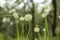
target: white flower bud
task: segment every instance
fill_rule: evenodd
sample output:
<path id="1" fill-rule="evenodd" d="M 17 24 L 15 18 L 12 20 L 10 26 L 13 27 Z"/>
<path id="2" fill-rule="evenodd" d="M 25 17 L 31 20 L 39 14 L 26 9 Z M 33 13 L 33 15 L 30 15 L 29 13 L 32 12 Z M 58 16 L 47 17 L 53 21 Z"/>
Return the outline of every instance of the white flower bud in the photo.
<path id="1" fill-rule="evenodd" d="M 20 17 L 20 21 L 24 21 L 24 17 Z"/>
<path id="2" fill-rule="evenodd" d="M 13 22 L 10 22 L 11 27 L 13 24 Z"/>
<path id="3" fill-rule="evenodd" d="M 7 20 L 7 18 L 5 17 L 3 17 L 2 21 L 4 24 Z"/>
<path id="4" fill-rule="evenodd" d="M 12 12 L 16 12 L 16 9 L 12 9 Z"/>
<path id="5" fill-rule="evenodd" d="M 43 29 L 44 33 L 46 30 L 47 29 Z"/>
<path id="6" fill-rule="evenodd" d="M 60 16 L 59 14 L 59 18 L 60 20 Z"/>
<path id="7" fill-rule="evenodd" d="M 37 40 L 37 38 L 34 39 Z"/>
<path id="8" fill-rule="evenodd" d="M 19 18 L 18 13 L 13 13 L 14 18 L 17 18 L 15 19 Z"/>
<path id="9" fill-rule="evenodd" d="M 35 26 L 38 27 L 38 25 Z"/>
<path id="10" fill-rule="evenodd" d="M 44 12 L 41 16 L 43 18 L 45 18 L 47 16 Z"/>
<path id="11" fill-rule="evenodd" d="M 39 32 L 39 29 L 37 24 L 35 28 L 34 27 L 34 32 Z"/>
<path id="12" fill-rule="evenodd" d="M 32 19 L 32 15 L 30 14 L 26 14 L 25 17 L 25 21 L 31 21 Z"/>
<path id="13" fill-rule="evenodd" d="M 34 32 L 39 32 L 39 28 L 37 26 L 35 29 L 34 27 Z"/>

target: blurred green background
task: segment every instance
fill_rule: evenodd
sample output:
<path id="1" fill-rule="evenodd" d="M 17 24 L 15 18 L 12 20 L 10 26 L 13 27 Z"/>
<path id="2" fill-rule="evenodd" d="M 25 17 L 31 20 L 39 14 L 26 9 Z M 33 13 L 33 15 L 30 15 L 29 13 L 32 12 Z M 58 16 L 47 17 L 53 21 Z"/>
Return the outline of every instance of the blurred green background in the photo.
<path id="1" fill-rule="evenodd" d="M 16 23 L 14 17 L 13 18 L 13 13 L 16 12 L 19 14 L 19 17 L 24 16 L 24 15 L 29 13 L 29 14 L 33 13 L 31 11 L 32 9 L 33 11 L 32 6 L 29 1 L 25 3 L 23 3 L 27 0 L 23 1 L 25 0 L 13 0 L 15 1 L 11 0 L 1 0 L 0 3 L 0 40 L 16 40 L 16 31 L 15 27 Z M 40 32 L 42 36 L 43 34 L 42 30 L 44 27 L 45 22 L 44 18 L 41 17 L 39 12 L 38 12 L 37 8 L 39 4 L 37 3 L 36 2 L 34 6 L 35 16 L 35 24 L 38 24 L 41 31 Z M 54 40 L 59 40 L 60 38 L 60 17 L 59 19 L 60 13 L 60 0 L 55 1 L 57 2 L 57 22 L 56 26 L 57 24 L 56 30 L 56 34 L 59 35 L 51 39 Z M 51 32 L 51 27 L 53 23 L 53 14 L 54 16 L 53 12 L 53 8 L 52 8 L 48 16 L 48 22 L 49 28 Z M 28 24 L 29 23 L 25 22 L 25 29 L 24 27 L 25 31 L 24 29 L 24 34 L 26 37 L 28 29 Z M 19 21 L 17 21 L 19 29 L 19 30 L 20 35 L 22 30 L 21 27 L 22 29 L 21 25 L 21 21 L 17 20 Z M 37 38 L 38 35 L 36 35 L 38 33 L 34 33 Z M 50 32 L 51 36 L 53 34 Z M 53 6 L 52 4 L 51 8 Z"/>

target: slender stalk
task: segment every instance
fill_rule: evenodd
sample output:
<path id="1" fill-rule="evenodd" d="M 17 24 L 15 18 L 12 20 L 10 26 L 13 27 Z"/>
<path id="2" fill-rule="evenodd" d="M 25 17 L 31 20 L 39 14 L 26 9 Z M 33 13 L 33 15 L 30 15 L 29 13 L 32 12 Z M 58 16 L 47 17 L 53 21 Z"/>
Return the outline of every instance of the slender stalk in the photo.
<path id="1" fill-rule="evenodd" d="M 47 40 L 49 40 L 49 30 L 47 20 L 47 18 L 45 18 L 45 26 L 48 36 Z"/>
<path id="2" fill-rule="evenodd" d="M 29 20 L 29 27 L 28 33 L 26 39 L 27 40 L 28 40 L 30 31 L 31 27 L 30 23 L 31 24 Z"/>
<path id="3" fill-rule="evenodd" d="M 17 18 L 16 20 L 16 28 L 17 36 L 17 40 L 19 40 L 19 33 L 18 29 Z"/>
<path id="4" fill-rule="evenodd" d="M 23 39 L 24 35 L 24 22 L 21 22 L 22 28 L 21 36 L 21 40 Z"/>
<path id="5" fill-rule="evenodd" d="M 46 31 L 44 31 L 44 40 L 46 40 Z"/>
<path id="6" fill-rule="evenodd" d="M 40 34 L 41 33 L 38 33 L 39 39 L 40 40 L 42 40 Z"/>

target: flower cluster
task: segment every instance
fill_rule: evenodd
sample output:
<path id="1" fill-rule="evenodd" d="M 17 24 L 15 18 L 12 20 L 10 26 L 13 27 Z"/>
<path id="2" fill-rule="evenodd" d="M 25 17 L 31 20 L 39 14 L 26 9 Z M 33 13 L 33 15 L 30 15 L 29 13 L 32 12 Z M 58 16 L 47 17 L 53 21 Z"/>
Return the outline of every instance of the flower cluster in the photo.
<path id="1" fill-rule="evenodd" d="M 48 15 L 51 10 L 51 6 L 49 5 L 45 7 L 43 12 L 45 13 L 42 13 L 41 17 L 44 18 Z"/>
<path id="2" fill-rule="evenodd" d="M 20 17 L 20 21 L 24 21 L 24 17 Z"/>
<path id="3" fill-rule="evenodd" d="M 13 13 L 14 18 L 17 18 L 15 19 L 19 18 L 18 13 Z"/>
<path id="4" fill-rule="evenodd" d="M 3 17 L 2 21 L 3 23 L 8 22 L 10 22 L 10 18 Z"/>
<path id="5" fill-rule="evenodd" d="M 25 17 L 20 17 L 20 19 L 18 15 L 18 13 L 15 13 L 13 14 L 14 18 L 18 19 L 18 17 L 20 20 L 21 21 L 25 21 L 23 20 L 27 21 L 31 21 L 32 19 L 32 15 L 30 14 L 26 14 Z"/>
<path id="6" fill-rule="evenodd" d="M 43 18 L 47 17 L 48 14 L 48 15 L 52 8 L 51 2 L 52 3 L 52 0 L 43 0 L 42 1 L 41 0 L 37 2 L 36 0 L 34 0 L 34 2 L 36 1 L 36 2 L 38 3 L 37 9 L 39 14 L 42 12 L 42 15 L 41 16 Z M 39 3 L 38 2 L 39 2 Z M 43 11 L 43 12 L 42 12 Z"/>
<path id="7" fill-rule="evenodd" d="M 32 15 L 30 14 L 26 14 L 25 17 L 25 21 L 31 21 L 32 19 Z"/>
<path id="8" fill-rule="evenodd" d="M 47 16 L 44 12 L 41 16 L 41 17 L 45 18 Z"/>

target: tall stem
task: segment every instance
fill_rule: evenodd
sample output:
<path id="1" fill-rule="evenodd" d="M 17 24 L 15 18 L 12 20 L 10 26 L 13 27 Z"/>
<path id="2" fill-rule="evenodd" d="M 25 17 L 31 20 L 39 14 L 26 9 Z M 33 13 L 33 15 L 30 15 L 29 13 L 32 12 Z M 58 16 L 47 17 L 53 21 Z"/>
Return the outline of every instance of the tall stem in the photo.
<path id="1" fill-rule="evenodd" d="M 47 16 L 45 19 L 45 26 L 48 36 L 47 40 L 49 40 L 49 30 L 47 20 Z"/>
<path id="2" fill-rule="evenodd" d="M 21 22 L 22 28 L 21 36 L 21 40 L 23 39 L 24 35 L 24 22 Z"/>
<path id="3" fill-rule="evenodd" d="M 16 28 L 17 36 L 17 40 L 19 40 L 19 34 L 18 27 L 17 18 L 16 20 Z"/>
<path id="4" fill-rule="evenodd" d="M 27 40 L 28 40 L 30 31 L 31 27 L 31 24 L 29 20 L 29 28 L 28 33 L 26 39 Z"/>
<path id="5" fill-rule="evenodd" d="M 42 40 L 40 34 L 41 33 L 38 33 L 39 39 L 40 40 Z"/>

